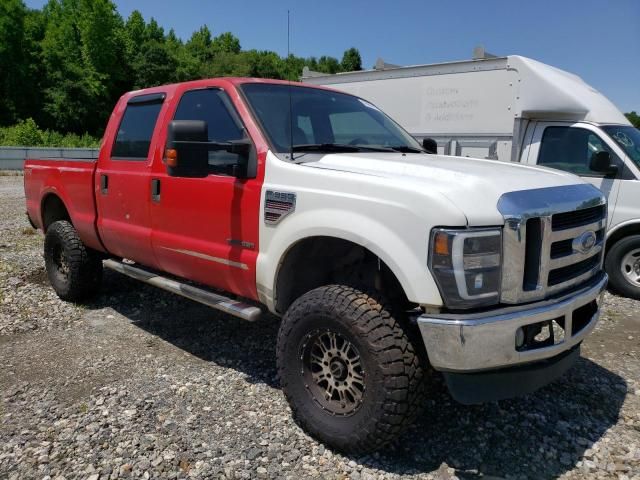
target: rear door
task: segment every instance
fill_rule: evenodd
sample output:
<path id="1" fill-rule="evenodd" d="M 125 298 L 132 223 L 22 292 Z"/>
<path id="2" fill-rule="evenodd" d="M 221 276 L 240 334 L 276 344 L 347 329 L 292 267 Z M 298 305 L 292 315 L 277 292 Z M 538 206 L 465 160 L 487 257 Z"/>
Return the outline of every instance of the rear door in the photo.
<path id="1" fill-rule="evenodd" d="M 619 175 L 610 176 L 591 170 L 590 163 L 593 154 L 599 151 L 609 151 L 614 164 L 618 165 L 620 173 L 624 171 L 624 163 L 614 149 L 604 138 L 597 128 L 591 125 L 583 123 L 549 122 L 536 122 L 532 127 L 534 129 L 527 156 L 527 163 L 556 169 L 575 174 L 598 188 L 607 196 L 609 207 L 609 224 L 613 218 L 620 184 Z"/>
<path id="2" fill-rule="evenodd" d="M 154 138 L 157 133 L 155 128 L 163 106 L 165 94 L 159 93 L 131 97 L 128 101 L 119 105 L 115 113 L 121 120 L 117 130 L 111 135 L 106 136 L 101 151 L 95 178 L 98 215 L 98 228 L 103 243 L 109 252 L 117 256 L 130 259 L 147 266 L 157 267 L 151 244 L 150 189 L 150 171 L 154 156 L 158 155 L 159 150 L 150 148 L 155 145 Z"/>
<path id="3" fill-rule="evenodd" d="M 262 181 L 257 178 L 235 178 L 229 166 L 238 162 L 237 154 L 224 151 L 210 151 L 209 156 L 210 175 L 204 178 L 184 178 L 168 176 L 163 162 L 157 163 L 152 176 L 156 195 L 151 206 L 153 229 L 153 248 L 161 270 L 249 298 L 257 298 L 256 285 L 256 263 L 258 252 L 258 219 Z M 171 120 L 202 120 L 207 122 L 209 142 L 226 142 L 249 138 L 247 131 L 231 99 L 231 95 L 221 87 L 210 86 L 185 91 L 179 99 L 174 113 L 169 115 L 167 122 Z M 255 159 L 255 147 L 252 153 Z"/>

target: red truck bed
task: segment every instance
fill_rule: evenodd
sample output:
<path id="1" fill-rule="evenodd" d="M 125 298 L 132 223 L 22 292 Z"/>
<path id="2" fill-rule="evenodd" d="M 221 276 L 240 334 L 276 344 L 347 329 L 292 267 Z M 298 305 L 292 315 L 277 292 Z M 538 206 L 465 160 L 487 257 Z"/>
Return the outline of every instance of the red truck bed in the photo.
<path id="1" fill-rule="evenodd" d="M 87 246 L 100 251 L 104 250 L 97 233 L 96 226 L 96 209 L 94 191 L 94 175 L 96 167 L 96 159 L 27 159 L 24 166 L 24 182 L 27 205 L 27 213 L 30 219 L 41 230 L 48 221 L 42 216 L 43 206 L 48 202 L 59 202 L 58 197 L 63 201 L 72 222 L 83 241 Z"/>

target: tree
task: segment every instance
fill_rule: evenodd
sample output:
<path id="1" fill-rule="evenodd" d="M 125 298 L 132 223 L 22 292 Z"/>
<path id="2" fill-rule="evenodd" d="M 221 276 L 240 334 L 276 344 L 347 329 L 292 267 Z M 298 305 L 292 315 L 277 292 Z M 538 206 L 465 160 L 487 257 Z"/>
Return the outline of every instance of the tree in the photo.
<path id="1" fill-rule="evenodd" d="M 133 88 L 137 89 L 170 83 L 174 80 L 175 72 L 177 68 L 177 61 L 169 53 L 164 43 L 154 39 L 144 42 L 143 47 L 133 61 L 132 66 L 135 73 Z"/>
<path id="2" fill-rule="evenodd" d="M 238 54 L 241 50 L 240 40 L 230 32 L 225 32 L 214 38 L 212 44 L 214 51 L 219 52 Z"/>
<path id="3" fill-rule="evenodd" d="M 334 74 L 340 71 L 340 64 L 336 58 L 328 56 L 321 56 L 318 61 L 317 66 L 317 70 L 324 73 Z"/>
<path id="4" fill-rule="evenodd" d="M 637 128 L 640 128 L 640 115 L 638 115 L 635 111 L 631 111 L 631 112 L 624 114 L 631 123 L 633 125 Z"/>
<path id="5" fill-rule="evenodd" d="M 357 48 L 352 47 L 345 51 L 342 58 L 341 65 L 341 70 L 345 72 L 352 71 L 357 71 L 362 70 L 362 60 L 359 52 Z"/>
<path id="6" fill-rule="evenodd" d="M 130 15 L 124 26 L 125 41 L 127 57 L 130 58 L 135 55 L 135 54 L 146 39 L 145 33 L 146 29 L 146 24 L 142 15 L 138 10 L 134 10 Z"/>
<path id="7" fill-rule="evenodd" d="M 153 17 L 150 21 L 145 28 L 144 39 L 147 40 L 160 42 L 164 42 L 164 30 L 157 22 Z"/>
<path id="8" fill-rule="evenodd" d="M 17 111 L 17 119 L 24 119 L 33 117 L 37 123 L 44 124 L 45 118 L 43 111 L 44 98 L 42 94 L 46 77 L 46 73 L 41 59 L 42 55 L 41 44 L 45 32 L 46 24 L 42 10 L 28 10 L 24 22 L 24 40 L 22 52 L 24 65 L 21 69 L 24 73 L 19 89 L 14 91 L 16 103 L 20 106 Z"/>
<path id="9" fill-rule="evenodd" d="M 3 0 L 0 5 L 0 124 L 13 123 L 19 115 L 21 108 L 20 101 L 21 95 L 18 93 L 23 93 L 22 86 L 26 78 L 26 66 L 23 50 L 25 43 L 24 27 L 27 10 L 22 0 Z"/>
<path id="10" fill-rule="evenodd" d="M 127 58 L 130 70 L 129 76 L 130 88 L 138 89 L 183 80 L 177 78 L 179 59 L 178 51 L 183 49 L 183 45 L 172 29 L 166 37 L 163 29 L 153 17 L 147 24 L 139 11 L 133 11 L 126 23 L 124 29 L 127 48 Z"/>
<path id="11" fill-rule="evenodd" d="M 174 66 L 174 70 L 171 76 L 171 82 L 181 82 L 197 78 L 201 69 L 199 63 L 196 58 L 187 51 L 184 44 L 180 38 L 178 38 L 173 29 L 170 29 L 165 39 L 165 46 L 166 50 L 171 57 Z"/>
<path id="12" fill-rule="evenodd" d="M 46 74 L 44 93 L 44 109 L 48 117 L 48 124 L 62 130 L 80 133 L 88 130 L 95 133 L 102 131 L 115 95 L 122 93 L 125 77 L 121 73 L 121 60 L 125 51 L 121 31 L 123 24 L 111 0 L 49 0 L 44 9 L 46 25 L 42 46 L 42 59 Z"/>
<path id="13" fill-rule="evenodd" d="M 199 30 L 195 31 L 185 45 L 187 52 L 193 56 L 200 64 L 204 64 L 211 60 L 212 56 L 212 34 L 208 27 L 204 24 Z"/>
<path id="14" fill-rule="evenodd" d="M 252 77 L 269 78 L 281 79 L 285 77 L 283 76 L 284 68 L 282 58 L 276 53 L 272 51 L 263 51 L 252 50 L 245 52 L 244 58 L 249 67 L 248 70 L 248 75 Z"/>

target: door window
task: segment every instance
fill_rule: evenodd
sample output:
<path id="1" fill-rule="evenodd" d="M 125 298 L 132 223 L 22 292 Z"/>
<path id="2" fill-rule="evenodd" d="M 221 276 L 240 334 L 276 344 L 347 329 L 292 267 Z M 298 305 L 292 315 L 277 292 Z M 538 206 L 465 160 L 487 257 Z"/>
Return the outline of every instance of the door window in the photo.
<path id="1" fill-rule="evenodd" d="M 155 101 L 147 102 L 135 100 L 144 96 L 134 97 L 127 106 L 123 115 L 112 151 L 112 157 L 117 159 L 132 160 L 146 160 L 148 156 L 151 140 L 162 104 L 162 96 L 158 102 L 157 96 L 154 95 Z"/>
<path id="2" fill-rule="evenodd" d="M 601 172 L 591 171 L 590 164 L 592 156 L 599 151 L 608 151 L 613 159 L 617 158 L 613 152 L 599 136 L 587 129 L 572 127 L 554 126 L 545 128 L 542 138 L 537 164 L 584 176 L 604 176 Z"/>
<path id="3" fill-rule="evenodd" d="M 201 89 L 188 91 L 182 96 L 173 120 L 197 120 L 206 121 L 208 128 L 208 138 L 210 142 L 224 143 L 246 138 L 245 130 L 227 95 L 220 89 Z M 226 166 L 237 164 L 239 160 L 238 154 L 225 151 L 209 151 L 209 165 L 216 167 L 222 167 L 223 171 Z"/>

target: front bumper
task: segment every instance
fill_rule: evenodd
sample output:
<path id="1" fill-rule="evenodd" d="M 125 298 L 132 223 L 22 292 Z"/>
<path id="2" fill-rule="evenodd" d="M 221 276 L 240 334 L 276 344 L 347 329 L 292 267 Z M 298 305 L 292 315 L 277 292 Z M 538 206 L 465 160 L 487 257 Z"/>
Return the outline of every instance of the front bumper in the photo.
<path id="1" fill-rule="evenodd" d="M 435 370 L 460 374 L 502 369 L 534 362 L 549 361 L 576 347 L 593 329 L 599 317 L 601 301 L 600 297 L 607 285 L 607 276 L 603 274 L 581 289 L 561 297 L 531 304 L 472 314 L 421 315 L 417 320 L 430 362 Z M 523 350 L 516 349 L 516 332 L 520 327 L 558 319 L 564 326 L 564 338 L 556 344 Z"/>

